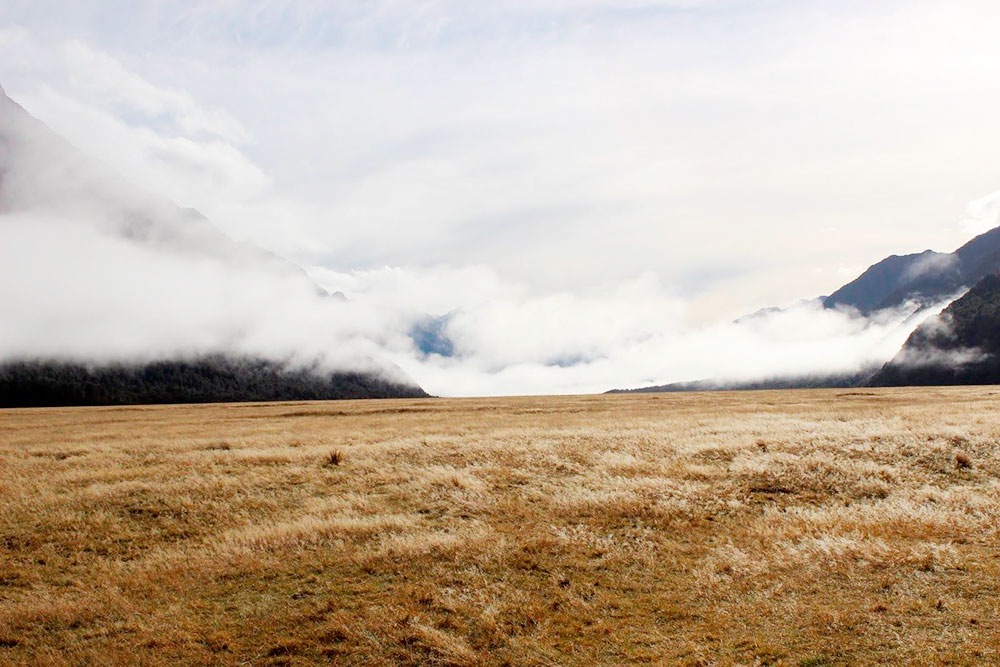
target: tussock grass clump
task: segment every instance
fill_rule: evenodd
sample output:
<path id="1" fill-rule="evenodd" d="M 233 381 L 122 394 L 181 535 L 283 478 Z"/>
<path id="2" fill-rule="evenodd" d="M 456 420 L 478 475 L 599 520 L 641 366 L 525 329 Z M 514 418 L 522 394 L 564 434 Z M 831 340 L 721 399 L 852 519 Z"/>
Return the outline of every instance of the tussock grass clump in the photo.
<path id="1" fill-rule="evenodd" d="M 288 404 L 170 406 L 104 409 L 8 410 L 0 423 L 0 664 L 682 664 L 689 665 L 1000 664 L 1000 624 L 992 621 L 1000 594 L 1000 423 L 987 388 L 922 388 L 865 392 L 805 391 L 453 400 L 356 401 Z"/>
<path id="2" fill-rule="evenodd" d="M 219 441 L 211 443 L 204 447 L 205 450 L 210 451 L 229 451 L 232 449 L 232 445 L 228 442 L 224 441 Z"/>
<path id="3" fill-rule="evenodd" d="M 956 468 L 961 469 L 971 469 L 973 465 L 972 459 L 968 455 L 963 452 L 958 452 L 955 456 L 955 464 Z"/>

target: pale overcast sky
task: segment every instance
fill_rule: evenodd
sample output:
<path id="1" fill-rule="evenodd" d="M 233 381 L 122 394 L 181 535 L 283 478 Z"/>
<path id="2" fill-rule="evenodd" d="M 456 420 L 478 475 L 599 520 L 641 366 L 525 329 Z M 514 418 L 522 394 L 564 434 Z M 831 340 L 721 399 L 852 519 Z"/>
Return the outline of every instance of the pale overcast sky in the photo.
<path id="1" fill-rule="evenodd" d="M 590 303 L 578 326 L 595 326 L 606 317 L 637 323 L 640 339 L 670 322 L 705 326 L 761 307 L 829 293 L 887 254 L 955 248 L 976 232 L 996 225 L 1000 179 L 1000 7 L 996 2 L 710 0 L 337 2 L 4 0 L 0 7 L 0 85 L 34 115 L 138 184 L 203 212 L 230 235 L 257 242 L 301 264 L 328 288 L 359 294 L 393 288 L 432 316 L 515 293 L 521 318 L 544 318 L 553 303 Z"/>

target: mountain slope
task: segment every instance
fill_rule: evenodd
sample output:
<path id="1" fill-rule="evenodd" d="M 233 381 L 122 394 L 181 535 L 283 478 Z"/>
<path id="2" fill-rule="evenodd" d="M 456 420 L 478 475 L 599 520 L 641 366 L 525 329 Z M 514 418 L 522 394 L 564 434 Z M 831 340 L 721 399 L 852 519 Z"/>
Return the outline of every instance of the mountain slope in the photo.
<path id="1" fill-rule="evenodd" d="M 11 342 L 11 319 L 22 318 L 43 336 L 47 328 L 60 327 L 75 339 L 80 337 L 71 320 L 64 317 L 54 291 L 35 288 L 28 300 L 10 299 L 0 329 L 0 406 L 353 398 L 427 395 L 398 369 L 384 362 L 355 359 L 371 371 L 332 372 L 320 363 L 301 365 L 313 352 L 295 348 L 276 353 L 276 359 L 249 353 L 231 344 L 252 339 L 263 350 L 273 338 L 284 303 L 295 302 L 303 327 L 332 323 L 342 312 L 323 310 L 323 318 L 307 316 L 322 309 L 337 308 L 337 299 L 315 284 L 299 266 L 252 245 L 232 240 L 195 209 L 184 209 L 161 197 L 144 191 L 81 152 L 16 103 L 0 87 L 0 231 L 5 232 L 4 241 L 23 238 L 25 228 L 37 235 L 17 246 L 0 247 L 0 263 L 7 253 L 5 281 L 31 287 L 50 270 L 52 242 L 84 259 L 67 278 L 90 279 L 102 289 L 119 290 L 126 296 L 112 303 L 99 289 L 86 294 L 98 297 L 90 307 L 84 302 L 85 321 L 99 329 L 105 358 L 119 362 L 87 362 L 88 357 L 51 344 L 46 350 Z M 148 315 L 165 312 L 159 302 L 181 303 L 176 321 L 198 311 L 182 340 L 163 340 L 162 320 Z M 100 239 L 131 262 L 111 265 L 90 243 L 65 240 L 65 233 L 86 230 L 83 239 Z M 123 322 L 157 360 L 143 362 L 133 349 L 129 355 L 121 351 Z M 318 329 L 313 338 L 336 352 L 337 341 Z M 249 322 L 227 322 L 226 313 L 237 312 L 246 319 L 246 303 L 253 315 Z M 21 274 L 9 269 L 17 252 L 28 259 Z M 268 294 L 250 298 L 239 293 L 264 287 Z M 204 322 L 217 328 L 213 336 L 198 328 Z M 165 359 L 158 349 L 184 349 Z M 282 359 L 297 356 L 300 366 L 286 366 Z M 147 289 L 138 295 L 128 292 L 131 283 Z M 267 326 L 264 337 L 249 327 Z M 125 270 L 141 271 L 142 282 Z M 145 319 L 135 316 L 141 306 Z M 191 284 L 178 285 L 178 277 Z"/>
<path id="2" fill-rule="evenodd" d="M 952 303 L 938 316 L 927 321 L 913 332 L 896 356 L 881 369 L 869 382 L 873 386 L 934 385 L 965 384 L 1000 384 L 1000 276 L 992 274 L 983 278 L 963 296 Z"/>
<path id="3" fill-rule="evenodd" d="M 974 284 L 987 275 L 1000 269 L 1000 228 L 996 228 L 976 237 L 952 253 L 941 253 L 927 250 L 922 253 L 901 256 L 893 255 L 868 268 L 862 275 L 831 294 L 824 302 L 825 307 L 847 306 L 855 308 L 864 314 L 887 308 L 896 307 L 912 300 L 925 304 L 941 300 Z"/>
<path id="4" fill-rule="evenodd" d="M 342 399 L 404 397 L 426 397 L 426 393 L 417 386 L 383 379 L 375 375 L 349 372 L 324 373 L 315 368 L 288 369 L 276 362 L 260 359 L 213 356 L 190 360 L 160 361 L 138 364 L 116 363 L 93 367 L 63 362 L 13 362 L 0 366 L 0 408 L 72 405 L 98 405 Z"/>
<path id="5" fill-rule="evenodd" d="M 738 391 L 784 389 L 831 388 L 848 388 L 864 386 L 874 372 L 871 368 L 856 373 L 838 374 L 813 374 L 797 376 L 775 377 L 753 380 L 701 380 L 671 383 L 663 385 L 650 386 L 633 389 L 614 389 L 605 393 L 669 393 L 703 391 Z"/>
<path id="6" fill-rule="evenodd" d="M 901 256 L 893 255 L 870 267 L 862 275 L 821 300 L 824 308 L 847 307 L 855 309 L 867 317 L 889 308 L 895 308 L 914 302 L 912 318 L 926 312 L 926 307 L 953 299 L 969 287 L 1000 271 L 1000 226 L 977 236 L 952 253 L 941 253 L 928 250 L 920 253 Z M 854 373 L 838 374 L 812 374 L 733 381 L 715 378 L 622 390 L 611 392 L 660 392 L 861 386 L 870 381 L 886 384 L 945 384 L 986 382 L 972 377 L 989 376 L 994 372 L 981 364 L 977 370 L 942 368 L 933 371 L 926 367 L 919 373 L 895 360 L 877 372 L 873 369 L 862 369 Z M 784 312 L 783 308 L 766 308 L 735 320 L 733 324 L 742 324 Z M 993 325 L 980 317 L 964 335 L 971 339 L 979 326 L 986 334 Z M 919 356 L 919 351 L 911 348 L 910 353 Z M 974 294 L 968 304 L 979 298 Z M 958 311 L 969 307 L 957 305 Z M 980 289 L 987 289 L 989 280 Z"/>
<path id="7" fill-rule="evenodd" d="M 170 254 L 219 260 L 237 266 L 249 266 L 278 275 L 297 278 L 312 291 L 327 294 L 296 265 L 256 246 L 235 241 L 218 229 L 196 209 L 180 207 L 164 198 L 134 186 L 100 162 L 84 154 L 6 95 L 0 86 L 0 214 L 34 213 L 73 219 L 79 226 L 89 226 L 109 235 Z"/>

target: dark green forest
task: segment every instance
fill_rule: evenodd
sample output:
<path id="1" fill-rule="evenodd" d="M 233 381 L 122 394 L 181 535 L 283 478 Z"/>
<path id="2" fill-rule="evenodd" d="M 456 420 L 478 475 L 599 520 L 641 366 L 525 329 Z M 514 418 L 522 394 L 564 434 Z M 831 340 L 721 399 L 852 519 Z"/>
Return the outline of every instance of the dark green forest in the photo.
<path id="1" fill-rule="evenodd" d="M 1000 384 L 1000 275 L 993 274 L 985 277 L 964 295 L 948 306 L 939 317 L 924 323 L 912 333 L 897 356 L 883 367 L 869 382 L 874 386 L 977 384 Z"/>
<path id="2" fill-rule="evenodd" d="M 131 364 L 120 363 L 96 366 L 50 360 L 8 362 L 0 365 L 0 407 L 28 407 L 78 405 L 107 405 L 302 400 L 350 399 L 428 396 L 420 387 L 386 380 L 373 374 L 353 372 L 322 373 L 315 369 L 302 368 L 290 369 L 274 361 L 245 357 L 205 356 L 189 360 L 176 360 Z"/>

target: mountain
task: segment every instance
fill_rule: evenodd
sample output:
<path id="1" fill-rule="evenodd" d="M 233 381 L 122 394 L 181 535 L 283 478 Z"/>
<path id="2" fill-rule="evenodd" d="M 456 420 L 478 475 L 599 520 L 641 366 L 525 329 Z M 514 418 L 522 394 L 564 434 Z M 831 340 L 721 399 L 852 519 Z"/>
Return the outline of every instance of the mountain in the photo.
<path id="1" fill-rule="evenodd" d="M 234 266 L 247 266 L 297 279 L 315 293 L 327 294 L 298 266 L 254 245 L 235 241 L 218 229 L 196 209 L 180 207 L 167 199 L 134 186 L 102 163 L 87 156 L 11 99 L 0 86 L 0 213 L 9 215 L 27 212 L 72 218 L 81 225 L 93 227 L 110 236 L 171 254 L 222 261 Z"/>
<path id="2" fill-rule="evenodd" d="M 952 253 L 942 253 L 929 250 L 911 255 L 892 255 L 869 267 L 863 274 L 826 297 L 818 297 L 824 308 L 846 307 L 856 309 L 862 316 L 869 317 L 881 310 L 913 304 L 915 309 L 905 323 L 925 312 L 924 308 L 957 297 L 970 286 L 982 284 L 984 289 L 1000 270 L 1000 226 L 977 236 Z M 880 370 L 862 369 L 855 373 L 830 375 L 816 374 L 734 381 L 715 378 L 623 390 L 618 388 L 609 392 L 667 392 L 790 388 L 849 387 L 862 386 L 870 382 L 886 384 L 947 384 L 980 382 L 971 379 L 976 373 L 990 375 L 991 371 L 981 364 L 975 372 L 967 365 L 958 370 L 946 365 L 933 372 L 926 367 L 918 373 L 898 358 Z M 735 319 L 734 324 L 744 324 L 780 313 L 787 309 L 771 307 Z M 927 356 L 912 345 L 906 354 L 917 357 Z M 985 333 L 991 326 L 980 318 L 973 327 L 986 327 Z M 928 381 L 917 381 L 918 375 Z M 802 300 L 797 306 L 810 303 Z M 969 298 L 977 304 L 975 295 Z M 924 327 L 934 327 L 930 321 Z M 913 345 L 921 344 L 918 337 Z M 969 307 L 958 305 L 959 310 Z"/>
<path id="3" fill-rule="evenodd" d="M 1000 275 L 991 274 L 976 283 L 965 295 L 951 303 L 940 315 L 925 322 L 912 333 L 896 356 L 881 369 L 870 381 L 871 386 L 946 385 L 961 384 L 1000 384 Z"/>
<path id="4" fill-rule="evenodd" d="M 976 237 L 952 253 L 941 253 L 927 250 L 922 253 L 888 257 L 868 268 L 861 276 L 842 287 L 824 299 L 824 305 L 829 308 L 840 306 L 854 307 L 865 315 L 878 310 L 899 306 L 909 301 L 927 304 L 938 302 L 976 283 L 985 276 L 1000 269 L 1000 228 L 996 228 Z"/>
<path id="5" fill-rule="evenodd" d="M 200 268 L 211 266 L 213 271 L 196 275 L 253 275 L 272 288 L 318 308 L 333 308 L 345 298 L 341 294 L 329 295 L 295 264 L 251 244 L 237 242 L 218 229 L 203 214 L 136 187 L 104 165 L 86 155 L 27 112 L 0 88 L 0 226 L 22 224 L 27 218 L 35 228 L 55 219 L 114 241 L 115 247 L 142 249 L 134 258 L 169 258 L 173 266 Z M 57 355 L 24 354 L 9 350 L 0 360 L 0 407 L 47 405 L 315 399 L 427 396 L 421 389 L 391 364 L 362 360 L 370 372 L 331 372 L 319 364 L 287 366 L 283 361 L 221 350 L 207 350 L 154 361 L 88 362 L 77 355 L 70 359 Z M 161 293 L 146 295 L 146 304 L 155 311 L 158 301 L 179 294 L 154 267 L 147 273 L 164 288 Z M 43 270 L 49 260 L 46 247 L 40 243 L 27 247 L 33 266 Z M 107 313 L 107 300 L 91 316 L 100 323 Z M 101 258 L 90 258 L 87 267 L 115 271 L 117 267 L 101 267 Z M 226 336 L 236 341 L 247 334 L 235 327 Z M 130 276 L 114 274 L 113 281 L 127 286 Z M 228 295 L 237 285 L 222 285 L 215 293 Z M 114 345 L 112 325 L 107 323 L 109 347 Z M 29 281 L 32 277 L 17 275 L 4 280 Z M 37 311 L 33 307 L 19 317 L 32 317 Z M 37 297 L 51 308 L 46 292 Z M 78 253 L 84 256 L 93 249 L 81 246 Z M 52 235 L 65 228 L 53 227 Z M 270 313 L 262 312 L 264 322 Z"/>
<path id="6" fill-rule="evenodd" d="M 797 376 L 774 377 L 757 380 L 700 380 L 629 389 L 615 389 L 605 392 L 609 394 L 622 393 L 670 393 L 700 391 L 732 391 L 819 388 L 850 388 L 864 386 L 875 369 L 867 369 L 856 373 L 840 374 L 814 374 Z"/>
<path id="7" fill-rule="evenodd" d="M 290 369 L 277 362 L 261 359 L 213 355 L 187 360 L 174 360 L 139 363 L 113 363 L 90 367 L 83 364 L 51 361 L 11 362 L 0 365 L 0 408 L 75 405 L 101 405 L 347 399 L 406 397 L 416 398 L 428 396 L 423 390 L 412 384 L 384 379 L 378 375 L 353 372 L 323 373 L 315 368 Z"/>
<path id="8" fill-rule="evenodd" d="M 421 355 L 426 356 L 434 354 L 444 357 L 452 357 L 456 355 L 455 345 L 448 335 L 446 329 L 454 314 L 454 310 L 442 316 L 436 317 L 425 315 L 417 320 L 409 330 L 408 335 Z"/>

